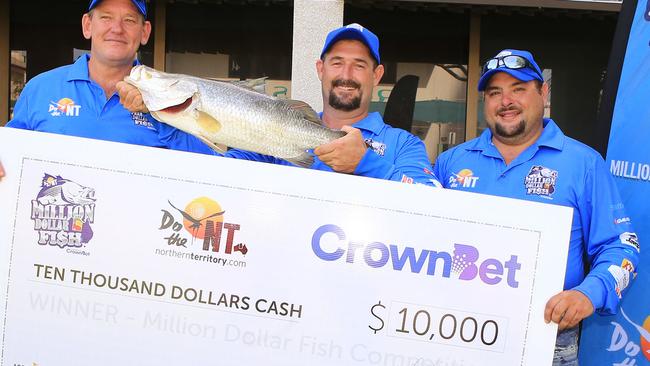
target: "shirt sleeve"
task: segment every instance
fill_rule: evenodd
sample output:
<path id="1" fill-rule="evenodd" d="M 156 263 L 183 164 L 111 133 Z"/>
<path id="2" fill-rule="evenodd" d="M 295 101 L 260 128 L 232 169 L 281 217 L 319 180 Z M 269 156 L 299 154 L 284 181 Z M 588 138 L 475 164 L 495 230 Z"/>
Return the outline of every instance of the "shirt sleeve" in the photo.
<path id="1" fill-rule="evenodd" d="M 442 187 L 447 187 L 448 177 L 446 165 L 449 157 L 451 153 L 449 152 L 444 152 L 438 156 L 434 164 L 433 169 L 433 173 L 441 183 Z"/>
<path id="2" fill-rule="evenodd" d="M 279 165 L 294 166 L 294 165 L 287 161 L 271 156 L 257 153 L 245 150 L 237 149 L 230 149 L 223 155 L 226 157 L 245 160 L 275 164 Z"/>
<path id="3" fill-rule="evenodd" d="M 157 126 L 160 141 L 169 149 L 211 155 L 221 155 L 197 138 L 187 133 L 169 125 L 156 121 L 149 115 L 147 115 Z"/>
<path id="4" fill-rule="evenodd" d="M 33 119 L 30 115 L 29 106 L 29 96 L 31 93 L 32 88 L 30 83 L 27 84 L 21 93 L 14 107 L 13 113 L 13 117 L 6 125 L 6 127 L 16 128 L 28 130 L 33 130 Z"/>
<path id="5" fill-rule="evenodd" d="M 593 169 L 587 175 L 585 183 L 585 190 L 579 208 L 584 240 L 586 244 L 586 254 L 590 264 L 590 269 L 584 280 L 574 289 L 583 293 L 589 298 L 597 312 L 604 314 L 615 314 L 624 291 L 636 274 L 636 269 L 639 259 L 640 247 L 629 217 L 627 216 L 615 183 L 603 160 L 599 157 L 596 161 Z"/>
<path id="6" fill-rule="evenodd" d="M 441 187 L 440 183 L 432 171 L 425 147 L 422 141 L 415 136 L 408 133 L 401 133 L 395 142 L 395 146 L 388 147 L 397 150 L 394 160 L 384 158 L 371 149 L 368 149 L 355 169 L 354 174 L 357 175 L 376 178 L 408 183 L 422 184 L 437 187 Z"/>

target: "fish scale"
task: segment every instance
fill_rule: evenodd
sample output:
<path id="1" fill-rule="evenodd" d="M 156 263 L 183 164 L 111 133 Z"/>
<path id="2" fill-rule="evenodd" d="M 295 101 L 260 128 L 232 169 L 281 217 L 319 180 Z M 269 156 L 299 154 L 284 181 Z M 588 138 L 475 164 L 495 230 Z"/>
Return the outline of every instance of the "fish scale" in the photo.
<path id="1" fill-rule="evenodd" d="M 280 99 L 257 92 L 239 82 L 231 83 L 205 79 L 186 75 L 161 72 L 143 65 L 132 68 L 131 74 L 124 79 L 139 89 L 145 104 L 156 119 L 198 137 L 213 148 L 218 144 L 284 159 L 301 166 L 310 167 L 314 159 L 307 151 L 345 135 L 342 131 L 332 130 L 324 126 L 314 111 L 306 103 Z M 191 103 L 186 102 L 191 98 Z"/>

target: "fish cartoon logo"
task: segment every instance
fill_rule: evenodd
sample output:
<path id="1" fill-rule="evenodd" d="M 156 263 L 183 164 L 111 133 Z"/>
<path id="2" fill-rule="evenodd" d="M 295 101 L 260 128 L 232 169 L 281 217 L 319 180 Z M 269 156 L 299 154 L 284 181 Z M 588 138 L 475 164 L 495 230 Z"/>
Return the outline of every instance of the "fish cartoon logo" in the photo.
<path id="1" fill-rule="evenodd" d="M 68 116 L 75 117 L 79 116 L 79 111 L 80 113 L 81 106 L 76 104 L 72 99 L 68 98 L 62 98 L 57 102 L 51 101 L 50 103 L 48 112 L 54 117 L 61 116 Z"/>
<path id="2" fill-rule="evenodd" d="M 372 138 L 364 139 L 365 145 L 377 154 L 381 156 L 384 156 L 386 148 L 386 144 L 378 141 L 374 141 Z"/>
<path id="3" fill-rule="evenodd" d="M 233 245 L 236 232 L 240 230 L 240 225 L 238 224 L 224 222 L 224 216 L 226 212 L 215 200 L 207 197 L 200 197 L 191 201 L 182 208 L 168 200 L 170 210 L 162 209 L 163 214 L 159 230 L 171 231 L 170 235 L 164 238 L 168 245 L 187 247 L 187 233 L 191 238 L 191 244 L 197 239 L 203 241 L 203 250 L 228 254 L 239 252 L 245 256 L 248 251 L 246 244 L 241 243 Z M 221 248 L 222 237 L 225 236 L 225 247 Z"/>
<path id="4" fill-rule="evenodd" d="M 524 183 L 527 195 L 537 195 L 550 198 L 555 191 L 556 183 L 558 176 L 558 172 L 556 171 L 540 165 L 532 166 L 528 174 L 524 179 Z"/>
<path id="5" fill-rule="evenodd" d="M 41 188 L 36 197 L 32 202 L 31 218 L 34 222 L 34 229 L 39 235 L 38 244 L 43 245 L 49 245 L 63 247 L 80 247 L 88 243 L 94 235 L 91 226 L 94 222 L 95 208 L 95 190 L 59 176 L 50 175 L 46 173 L 41 182 Z"/>

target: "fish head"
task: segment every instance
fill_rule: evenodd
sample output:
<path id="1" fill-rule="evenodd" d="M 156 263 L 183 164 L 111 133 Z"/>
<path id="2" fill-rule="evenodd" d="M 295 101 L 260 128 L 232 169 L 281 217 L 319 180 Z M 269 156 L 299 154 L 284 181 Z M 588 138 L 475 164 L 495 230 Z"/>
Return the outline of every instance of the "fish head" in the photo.
<path id="1" fill-rule="evenodd" d="M 92 188 L 83 186 L 75 182 L 67 180 L 61 186 L 61 194 L 64 200 L 69 203 L 76 204 L 91 204 L 95 202 L 95 190 Z"/>
<path id="2" fill-rule="evenodd" d="M 125 77 L 125 81 L 139 89 L 144 103 L 150 111 L 159 111 L 171 108 L 178 108 L 182 105 L 186 109 L 190 105 L 194 95 L 198 92 L 198 87 L 188 76 L 165 73 L 143 65 L 134 66 L 129 75 Z"/>

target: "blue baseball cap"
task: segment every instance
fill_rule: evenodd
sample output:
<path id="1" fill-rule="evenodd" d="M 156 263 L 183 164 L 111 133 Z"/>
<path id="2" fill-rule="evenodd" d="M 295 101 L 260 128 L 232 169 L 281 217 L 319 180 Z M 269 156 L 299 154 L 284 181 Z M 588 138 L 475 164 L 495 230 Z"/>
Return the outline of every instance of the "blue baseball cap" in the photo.
<path id="1" fill-rule="evenodd" d="M 379 40 L 377 36 L 369 30 L 357 23 L 353 23 L 332 31 L 328 34 L 320 56 L 321 60 L 325 53 L 338 41 L 346 39 L 358 40 L 365 44 L 368 48 L 371 54 L 378 64 L 380 63 L 379 48 Z"/>
<path id="2" fill-rule="evenodd" d="M 495 64 L 496 67 L 486 70 L 484 66 L 484 72 L 481 77 L 478 84 L 478 90 L 482 92 L 486 88 L 490 78 L 496 73 L 501 72 L 505 72 L 509 74 L 513 77 L 521 81 L 526 82 L 533 80 L 537 80 L 544 82 L 542 75 L 542 71 L 535 61 L 531 53 L 523 50 L 505 49 L 500 52 L 494 57 L 487 61 L 498 60 Z M 511 55 L 520 57 L 526 60 L 525 65 L 519 68 L 508 67 L 503 60 L 503 58 Z"/>
<path id="3" fill-rule="evenodd" d="M 145 1 L 144 0 L 132 0 L 133 3 L 139 11 L 145 18 L 146 20 L 147 14 L 146 10 Z M 102 1 L 100 0 L 91 0 L 88 9 L 88 11 L 92 10 L 95 7 Z"/>

